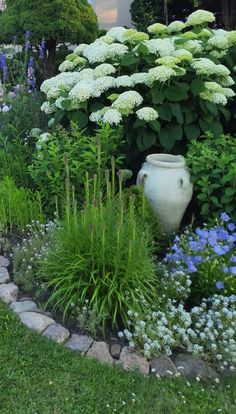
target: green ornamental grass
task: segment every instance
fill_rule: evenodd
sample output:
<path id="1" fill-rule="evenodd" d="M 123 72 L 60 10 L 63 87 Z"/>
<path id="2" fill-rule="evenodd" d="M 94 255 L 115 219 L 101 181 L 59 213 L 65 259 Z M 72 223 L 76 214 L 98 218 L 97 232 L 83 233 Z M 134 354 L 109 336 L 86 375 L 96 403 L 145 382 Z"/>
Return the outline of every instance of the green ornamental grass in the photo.
<path id="1" fill-rule="evenodd" d="M 136 217 L 134 205 L 134 198 L 130 197 L 127 205 L 122 188 L 122 172 L 119 178 L 119 191 L 115 195 L 115 169 L 113 164 L 111 180 L 107 170 L 106 174 L 106 187 L 103 195 L 101 191 L 99 174 L 94 176 L 92 189 L 87 175 L 85 185 L 86 194 L 84 208 L 78 212 L 72 191 L 72 200 L 68 199 L 70 191 L 67 185 L 67 203 L 65 220 L 61 224 L 57 232 L 55 245 L 48 249 L 48 253 L 40 265 L 39 277 L 45 281 L 47 286 L 52 292 L 49 302 L 64 312 L 64 316 L 70 313 L 74 305 L 82 305 L 86 302 L 91 309 L 95 309 L 101 318 L 103 328 L 107 320 L 111 321 L 113 326 L 121 321 L 125 322 L 128 309 L 139 307 L 137 299 L 143 295 L 148 302 L 155 300 L 156 293 L 155 284 L 155 266 L 152 254 L 153 248 L 151 233 L 144 219 L 145 215 L 145 200 L 143 196 L 143 211 Z"/>

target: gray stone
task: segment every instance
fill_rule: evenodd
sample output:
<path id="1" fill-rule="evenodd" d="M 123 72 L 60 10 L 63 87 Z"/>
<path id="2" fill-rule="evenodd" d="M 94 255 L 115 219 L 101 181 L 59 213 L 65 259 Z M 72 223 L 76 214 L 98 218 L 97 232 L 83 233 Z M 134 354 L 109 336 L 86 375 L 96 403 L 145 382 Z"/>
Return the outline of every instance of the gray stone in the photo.
<path id="1" fill-rule="evenodd" d="M 49 326 L 48 326 L 43 333 L 43 335 L 52 340 L 58 343 L 62 343 L 66 341 L 68 338 L 70 334 L 68 330 L 61 325 L 59 324 L 54 324 Z"/>
<path id="2" fill-rule="evenodd" d="M 0 269 L 0 284 L 3 284 L 9 282 L 10 278 L 9 279 L 9 274 L 8 270 L 4 267 L 1 266 Z"/>
<path id="3" fill-rule="evenodd" d="M 109 351 L 109 347 L 107 343 L 105 342 L 100 342 L 94 341 L 91 347 L 87 353 L 88 356 L 98 359 L 101 363 L 113 363 L 114 361 Z"/>
<path id="4" fill-rule="evenodd" d="M 143 374 L 148 376 L 150 367 L 148 361 L 142 356 L 135 352 L 130 348 L 126 346 L 122 350 L 120 356 L 119 362 L 118 363 L 122 365 L 125 370 L 137 370 Z"/>
<path id="5" fill-rule="evenodd" d="M 150 360 L 151 373 L 154 375 L 162 377 L 169 376 L 178 376 L 178 374 L 179 374 L 177 369 L 169 357 L 165 355 L 161 354 L 152 358 L 151 362 Z"/>
<path id="6" fill-rule="evenodd" d="M 175 365 L 179 372 L 180 372 L 185 376 L 190 378 L 194 378 L 198 377 L 204 379 L 217 377 L 217 374 L 209 364 L 201 359 L 189 354 L 179 354 L 175 356 L 172 359 Z"/>
<path id="7" fill-rule="evenodd" d="M 121 351 L 121 345 L 117 343 L 113 343 L 110 348 L 110 354 L 111 354 L 113 358 L 118 359 L 119 359 Z"/>
<path id="8" fill-rule="evenodd" d="M 82 353 L 86 353 L 93 342 L 93 339 L 90 337 L 86 335 L 83 335 L 73 334 L 70 340 L 65 344 L 66 346 L 67 347 L 74 351 L 77 351 Z"/>
<path id="9" fill-rule="evenodd" d="M 14 312 L 19 313 L 30 311 L 34 311 L 37 310 L 37 304 L 32 301 L 25 301 L 23 302 L 15 302 L 10 305 L 10 307 Z"/>
<path id="10" fill-rule="evenodd" d="M 55 324 L 54 320 L 46 316 L 36 312 L 23 312 L 19 314 L 19 316 L 23 324 L 24 324 L 31 329 L 32 329 L 40 333 L 44 331 L 49 325 Z"/>
<path id="11" fill-rule="evenodd" d="M 4 267 L 8 267 L 10 264 L 9 260 L 5 257 L 1 255 L 0 256 L 0 266 Z"/>
<path id="12" fill-rule="evenodd" d="M 7 284 L 1 284 L 0 287 L 0 299 L 4 302 L 8 304 L 13 303 L 11 302 L 16 302 L 18 293 L 18 288 L 14 283 L 11 283 Z"/>

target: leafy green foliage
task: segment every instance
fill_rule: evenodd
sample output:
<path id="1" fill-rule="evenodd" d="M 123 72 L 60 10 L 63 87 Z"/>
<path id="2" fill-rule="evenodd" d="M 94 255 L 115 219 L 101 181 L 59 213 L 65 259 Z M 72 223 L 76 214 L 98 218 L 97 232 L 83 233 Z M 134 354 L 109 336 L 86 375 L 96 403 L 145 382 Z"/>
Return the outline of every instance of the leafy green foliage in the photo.
<path id="1" fill-rule="evenodd" d="M 0 231 L 6 234 L 18 233 L 22 233 L 24 227 L 34 219 L 43 221 L 43 216 L 41 206 L 41 201 L 40 197 L 38 193 L 33 194 L 28 190 L 21 188 L 17 188 L 15 184 L 11 178 L 5 177 L 0 183 Z"/>
<path id="2" fill-rule="evenodd" d="M 29 168 L 30 174 L 35 185 L 42 197 L 45 207 L 48 212 L 53 212 L 55 208 L 55 197 L 58 199 L 59 205 L 64 207 L 65 197 L 65 182 L 66 174 L 64 160 L 65 154 L 68 160 L 70 175 L 70 184 L 75 187 L 76 196 L 80 203 L 84 190 L 84 185 L 85 173 L 88 172 L 91 176 L 96 172 L 98 167 L 104 171 L 110 164 L 111 157 L 115 156 L 118 166 L 122 161 L 122 155 L 119 148 L 121 144 L 121 134 L 119 129 L 115 130 L 107 125 L 97 129 L 96 136 L 90 136 L 83 134 L 76 124 L 72 124 L 71 129 L 67 131 L 61 128 L 55 130 L 48 141 L 44 142 L 39 140 L 37 144 L 38 149 L 33 156 L 33 162 Z"/>
<path id="3" fill-rule="evenodd" d="M 232 218 L 235 222 L 236 218 L 235 204 L 236 202 L 236 137 L 228 135 L 222 135 L 217 138 L 210 134 L 206 134 L 200 142 L 192 141 L 187 152 L 187 162 L 191 172 L 191 178 L 193 182 L 197 205 L 199 206 L 201 216 L 209 220 L 209 213 L 214 217 L 218 217 L 222 211 L 226 211 Z"/>
<path id="4" fill-rule="evenodd" d="M 32 181 L 28 171 L 28 167 L 32 161 L 32 155 L 35 149 L 35 145 L 33 140 L 30 136 L 30 132 L 32 125 L 37 128 L 43 125 L 42 116 L 40 112 L 40 107 L 42 102 L 41 94 L 24 94 L 22 90 L 16 98 L 9 101 L 11 108 L 7 113 L 0 113 L 0 122 L 1 126 L 0 133 L 0 177 L 8 176 L 13 178 L 14 182 L 19 186 L 28 187 L 32 187 Z"/>
<path id="5" fill-rule="evenodd" d="M 114 325 L 126 320 L 128 309 L 136 307 L 136 299 L 143 295 L 148 302 L 155 300 L 156 295 L 155 282 L 155 267 L 152 255 L 153 250 L 151 233 L 145 219 L 145 199 L 143 195 L 142 212 L 136 218 L 134 198 L 130 197 L 128 204 L 124 198 L 122 188 L 122 173 L 119 174 L 119 193 L 115 195 L 115 170 L 113 164 L 111 181 L 106 172 L 106 191 L 102 196 L 99 176 L 94 175 L 92 192 L 88 177 L 85 184 L 86 192 L 84 209 L 78 212 L 75 203 L 70 207 L 68 198 L 65 220 L 57 232 L 54 244 L 48 251 L 40 266 L 38 278 L 45 283 L 47 288 L 52 291 L 49 301 L 56 307 L 63 311 L 64 316 L 71 314 L 74 305 L 83 307 L 86 302 L 89 309 L 98 313 L 104 329 L 108 320 Z"/>

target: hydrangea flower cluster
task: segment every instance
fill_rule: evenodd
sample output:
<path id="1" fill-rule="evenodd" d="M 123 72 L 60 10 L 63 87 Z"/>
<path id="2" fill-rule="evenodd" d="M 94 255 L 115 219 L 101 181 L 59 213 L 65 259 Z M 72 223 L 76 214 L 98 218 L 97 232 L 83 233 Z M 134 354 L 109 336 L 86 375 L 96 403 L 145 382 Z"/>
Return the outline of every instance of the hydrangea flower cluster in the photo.
<path id="1" fill-rule="evenodd" d="M 186 230 L 180 237 L 176 236 L 174 244 L 171 249 L 171 252 L 166 255 L 165 261 L 172 264 L 173 269 L 186 271 L 192 275 L 193 290 L 195 289 L 196 296 L 200 295 L 200 297 L 208 296 L 220 290 L 225 294 L 232 294 L 236 288 L 236 228 L 235 224 L 231 222 L 230 218 L 226 213 L 222 213 L 220 221 L 213 227 L 198 228 L 193 232 Z"/>
<path id="2" fill-rule="evenodd" d="M 137 114 L 138 119 L 143 120 L 147 122 L 153 121 L 157 119 L 158 117 L 159 116 L 157 111 L 152 108 L 148 107 L 144 107 L 136 111 L 136 116 Z"/>

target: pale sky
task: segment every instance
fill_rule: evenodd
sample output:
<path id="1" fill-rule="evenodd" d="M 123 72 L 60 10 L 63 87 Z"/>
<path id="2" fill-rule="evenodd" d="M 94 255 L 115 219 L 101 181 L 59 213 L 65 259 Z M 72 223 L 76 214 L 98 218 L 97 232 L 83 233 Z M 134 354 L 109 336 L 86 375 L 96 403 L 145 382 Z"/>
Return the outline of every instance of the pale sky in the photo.
<path id="1" fill-rule="evenodd" d="M 89 2 L 94 8 L 98 16 L 99 23 L 102 28 L 109 28 L 115 26 L 130 26 L 131 22 L 129 10 L 132 0 L 89 0 Z"/>

